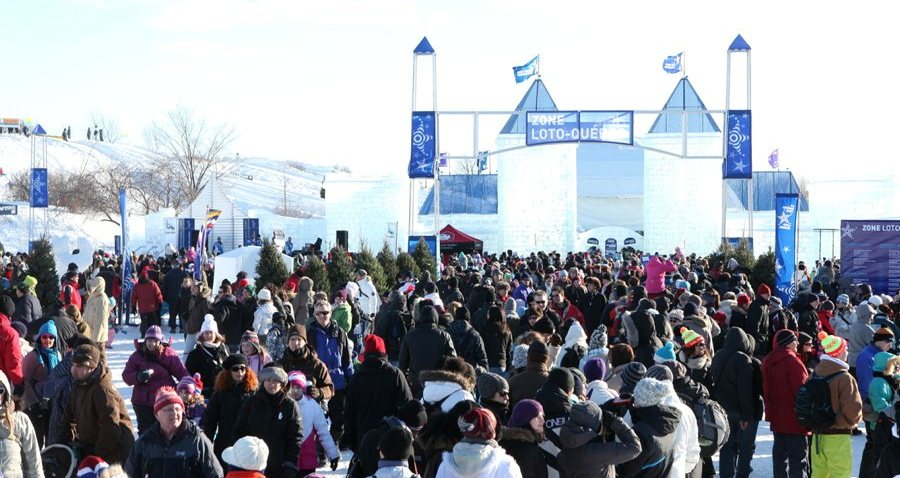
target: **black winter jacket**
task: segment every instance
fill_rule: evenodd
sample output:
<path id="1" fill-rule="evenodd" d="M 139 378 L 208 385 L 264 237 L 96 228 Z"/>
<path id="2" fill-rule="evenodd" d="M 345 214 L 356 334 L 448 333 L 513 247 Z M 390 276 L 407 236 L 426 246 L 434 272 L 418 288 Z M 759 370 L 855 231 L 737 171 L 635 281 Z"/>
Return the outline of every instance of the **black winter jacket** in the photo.
<path id="1" fill-rule="evenodd" d="M 448 331 L 451 337 L 453 344 L 458 356 L 462 358 L 474 367 L 478 367 L 487 368 L 488 362 L 486 355 L 484 343 L 480 334 L 472 327 L 470 323 L 464 320 L 456 320 L 450 324 Z"/>
<path id="2" fill-rule="evenodd" d="M 754 338 L 755 346 L 754 355 L 758 357 L 765 356 L 769 350 L 769 322 L 768 305 L 769 301 L 758 295 L 750 304 L 747 315 L 747 327 L 745 331 Z"/>
<path id="3" fill-rule="evenodd" d="M 401 345 L 399 360 L 399 369 L 407 374 L 408 382 L 415 396 L 421 395 L 421 385 L 419 381 L 419 373 L 424 370 L 433 370 L 441 368 L 446 358 L 456 355 L 452 340 L 448 333 L 438 328 L 435 324 L 428 322 L 419 322 L 405 337 Z"/>
<path id="4" fill-rule="evenodd" d="M 539 446 L 539 439 L 533 431 L 522 428 L 505 428 L 503 437 L 499 443 L 514 460 L 519 466 L 523 478 L 548 478 L 548 471 L 545 452 Z"/>
<path id="5" fill-rule="evenodd" d="M 619 417 L 614 417 L 609 426 L 615 437 L 606 439 L 601 435 L 597 435 L 585 444 L 578 444 L 586 430 L 571 422 L 567 423 L 562 430 L 563 449 L 558 456 L 560 467 L 560 476 L 564 478 L 615 478 L 615 466 L 635 459 L 641 453 L 641 443 L 635 431 Z"/>
<path id="6" fill-rule="evenodd" d="M 177 304 L 182 291 L 181 285 L 185 277 L 189 277 L 189 273 L 183 270 L 175 268 L 165 274 L 161 290 L 164 301 L 173 304 Z"/>
<path id="7" fill-rule="evenodd" d="M 388 364 L 384 355 L 376 354 L 369 354 L 350 380 L 345 392 L 344 421 L 346 435 L 352 450 L 356 451 L 361 440 L 368 431 L 377 427 L 384 417 L 394 415 L 399 407 L 412 399 L 412 394 L 404 376 L 397 368 Z"/>
<path id="8" fill-rule="evenodd" d="M 237 417 L 244 403 L 254 394 L 256 390 L 248 390 L 246 385 L 242 383 L 223 390 L 214 391 L 208 401 L 202 417 L 200 425 L 207 437 L 214 440 L 214 450 L 217 457 L 221 458 L 222 452 L 236 441 L 234 434 L 233 419 Z M 208 383 L 206 387 L 213 388 Z M 231 372 L 223 371 L 227 374 Z"/>
<path id="9" fill-rule="evenodd" d="M 513 346 L 512 341 L 512 335 L 508 331 L 504 334 L 490 330 L 490 326 L 486 326 L 480 335 L 483 341 L 485 354 L 487 358 L 488 368 L 501 367 L 507 371 L 511 371 L 512 350 Z"/>
<path id="10" fill-rule="evenodd" d="M 394 361 L 398 360 L 400 352 L 401 344 L 406 334 L 412 326 L 412 316 L 406 309 L 406 298 L 401 294 L 395 294 L 387 305 L 381 308 L 376 315 L 374 323 L 374 333 L 380 337 L 384 341 L 389 360 Z"/>
<path id="11" fill-rule="evenodd" d="M 226 342 L 229 346 L 239 346 L 241 337 L 246 329 L 244 328 L 243 315 L 235 296 L 230 294 L 219 297 L 213 305 L 214 313 L 221 334 L 226 337 Z M 233 347 L 236 351 L 238 347 Z"/>
<path id="12" fill-rule="evenodd" d="M 293 477 L 296 472 L 302 438 L 301 412 L 296 402 L 283 391 L 275 395 L 270 395 L 261 384 L 259 392 L 245 402 L 236 420 L 234 438 L 238 439 L 248 435 L 260 438 L 268 445 L 269 453 L 265 474 L 267 478 Z"/>
<path id="13" fill-rule="evenodd" d="M 198 342 L 195 347 L 188 355 L 185 362 L 185 367 L 190 374 L 199 373 L 204 386 L 202 394 L 207 399 L 212 396 L 214 389 L 213 385 L 217 375 L 222 369 L 222 365 L 229 354 L 227 347 L 223 344 L 219 344 L 214 347 L 208 347 Z"/>
<path id="14" fill-rule="evenodd" d="M 129 476 L 137 477 L 198 478 L 222 478 L 223 470 L 213 451 L 213 446 L 209 439 L 189 420 L 185 419 L 173 438 L 168 443 L 162 434 L 160 424 L 156 423 L 136 441 L 126 462 L 125 469 Z"/>
<path id="15" fill-rule="evenodd" d="M 659 478 L 668 477 L 671 468 L 675 441 L 675 433 L 680 416 L 679 410 L 663 405 L 654 406 L 631 409 L 631 415 L 635 424 L 633 429 L 640 441 L 640 453 L 636 458 L 621 465 L 617 468 L 618 476 L 624 477 Z"/>
<path id="16" fill-rule="evenodd" d="M 710 375 L 713 383 L 713 391 L 712 398 L 721 404 L 727 413 L 731 416 L 736 416 L 743 421 L 759 421 L 762 417 L 762 389 L 761 366 L 760 361 L 752 357 L 753 341 L 741 328 L 731 327 L 728 332 L 722 349 L 716 352 L 712 362 Z"/>

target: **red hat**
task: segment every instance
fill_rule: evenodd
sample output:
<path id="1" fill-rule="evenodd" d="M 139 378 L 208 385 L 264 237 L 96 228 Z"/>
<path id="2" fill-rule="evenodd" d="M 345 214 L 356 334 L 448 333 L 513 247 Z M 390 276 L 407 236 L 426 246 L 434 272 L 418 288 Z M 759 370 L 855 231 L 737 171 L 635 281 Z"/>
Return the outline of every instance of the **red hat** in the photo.
<path id="1" fill-rule="evenodd" d="M 726 323 L 727 319 L 727 315 L 723 312 L 721 311 L 717 311 L 714 316 L 713 318 L 719 325 Z"/>
<path id="2" fill-rule="evenodd" d="M 495 437 L 496 420 L 492 412 L 484 408 L 474 408 L 462 416 L 458 420 L 458 425 L 465 437 L 486 440 L 493 440 Z"/>
<path id="3" fill-rule="evenodd" d="M 749 305 L 751 301 L 749 295 L 745 294 L 742 293 L 737 296 L 737 302 L 738 306 L 740 306 Z"/>
<path id="4" fill-rule="evenodd" d="M 763 283 L 762 282 L 757 289 L 757 295 L 771 295 L 771 290 L 767 284 Z"/>
<path id="5" fill-rule="evenodd" d="M 109 469 L 109 464 L 99 457 L 94 455 L 89 455 L 82 460 L 78 466 L 77 476 L 80 478 L 93 478 L 98 477 L 103 470 Z"/>
<path id="6" fill-rule="evenodd" d="M 386 355 L 386 348 L 383 340 L 380 336 L 373 334 L 368 334 L 363 340 L 364 348 L 359 360 L 363 361 L 368 354 L 375 353 L 383 355 Z"/>
<path id="7" fill-rule="evenodd" d="M 173 388 L 169 386 L 165 386 L 160 388 L 156 395 L 153 407 L 154 414 L 158 413 L 163 408 L 172 404 L 180 404 L 184 409 L 185 406 L 183 401 Z"/>

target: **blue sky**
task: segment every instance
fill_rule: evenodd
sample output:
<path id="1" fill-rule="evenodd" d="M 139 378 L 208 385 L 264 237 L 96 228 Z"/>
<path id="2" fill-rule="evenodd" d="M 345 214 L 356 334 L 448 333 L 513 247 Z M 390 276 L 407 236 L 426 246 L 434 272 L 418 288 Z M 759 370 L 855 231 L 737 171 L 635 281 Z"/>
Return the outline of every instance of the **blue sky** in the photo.
<path id="1" fill-rule="evenodd" d="M 660 109 L 679 77 L 661 71 L 663 57 L 685 50 L 689 77 L 709 109 L 724 109 L 726 47 L 738 32 L 753 46 L 754 158 L 760 170 L 770 150 L 780 148 L 782 165 L 812 178 L 876 176 L 888 146 L 877 141 L 894 136 L 888 113 L 899 110 L 891 7 L 872 3 L 832 9 L 818 3 L 814 11 L 790 2 L 653 1 L 641 2 L 556 2 L 496 0 L 443 2 L 381 1 L 195 0 L 59 0 L 35 2 L 16 1 L 3 6 L 0 24 L 5 47 L 0 58 L 5 80 L 0 93 L 0 117 L 34 117 L 53 134 L 71 124 L 75 138 L 82 138 L 92 111 L 118 119 L 129 143 L 141 144 L 143 128 L 180 105 L 215 123 L 229 122 L 238 134 L 231 153 L 345 164 L 360 172 L 404 172 L 409 150 L 412 48 L 427 34 L 438 53 L 438 109 L 511 110 L 528 87 L 514 84 L 511 68 L 541 54 L 543 80 L 562 109 Z M 487 150 L 500 126 L 486 120 L 479 135 Z"/>

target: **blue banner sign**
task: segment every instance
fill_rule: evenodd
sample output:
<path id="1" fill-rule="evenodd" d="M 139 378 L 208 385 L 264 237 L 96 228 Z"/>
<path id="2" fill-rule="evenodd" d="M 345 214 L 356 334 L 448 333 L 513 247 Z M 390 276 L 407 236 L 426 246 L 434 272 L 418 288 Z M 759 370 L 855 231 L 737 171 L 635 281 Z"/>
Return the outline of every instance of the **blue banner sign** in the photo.
<path id="1" fill-rule="evenodd" d="M 613 238 L 609 238 L 605 240 L 605 254 L 607 257 L 614 256 L 617 251 L 617 240 Z"/>
<path id="2" fill-rule="evenodd" d="M 776 232 L 775 241 L 775 292 L 786 308 L 791 303 L 797 293 L 793 278 L 796 262 L 796 244 L 797 216 L 799 211 L 797 194 L 776 194 L 775 215 L 776 222 L 775 227 Z"/>
<path id="3" fill-rule="evenodd" d="M 870 284 L 874 293 L 894 295 L 900 288 L 900 221 L 892 220 L 843 220 L 841 224 L 841 276 L 850 279 L 852 284 Z"/>
<path id="4" fill-rule="evenodd" d="M 31 185 L 31 190 L 30 203 L 31 207 L 40 208 L 45 208 L 49 206 L 48 189 L 48 173 L 46 168 L 32 168 Z"/>
<path id="5" fill-rule="evenodd" d="M 436 114 L 432 111 L 423 112 L 419 111 L 412 113 L 411 148 L 411 154 L 408 169 L 408 178 L 434 178 L 434 165 L 436 158 Z"/>
<path id="6" fill-rule="evenodd" d="M 723 166 L 723 179 L 752 179 L 752 118 L 750 110 L 730 110 L 727 115 L 726 150 L 726 156 Z"/>
<path id="7" fill-rule="evenodd" d="M 528 111 L 526 115 L 526 146 L 557 143 L 588 142 L 609 143 L 633 145 L 633 111 L 570 111 L 538 112 Z"/>

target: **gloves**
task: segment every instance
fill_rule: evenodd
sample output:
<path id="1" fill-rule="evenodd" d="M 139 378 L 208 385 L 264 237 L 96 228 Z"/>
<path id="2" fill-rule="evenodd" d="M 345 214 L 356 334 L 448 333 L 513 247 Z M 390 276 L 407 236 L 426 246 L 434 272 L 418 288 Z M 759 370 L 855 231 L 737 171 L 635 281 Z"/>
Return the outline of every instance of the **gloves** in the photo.
<path id="1" fill-rule="evenodd" d="M 137 377 L 139 383 L 144 384 L 148 383 L 153 375 L 154 371 L 153 369 L 145 369 L 140 372 Z"/>
<path id="2" fill-rule="evenodd" d="M 333 458 L 335 459 L 330 460 L 330 468 L 333 472 L 334 471 L 338 468 L 340 458 L 339 457 Z"/>

